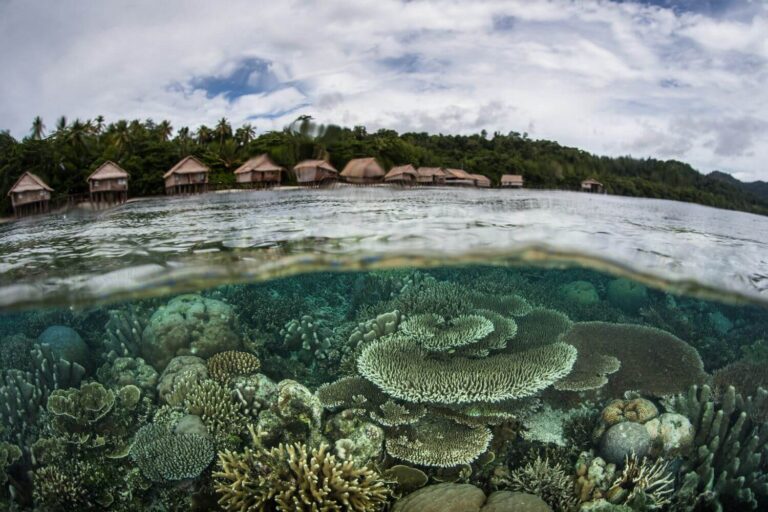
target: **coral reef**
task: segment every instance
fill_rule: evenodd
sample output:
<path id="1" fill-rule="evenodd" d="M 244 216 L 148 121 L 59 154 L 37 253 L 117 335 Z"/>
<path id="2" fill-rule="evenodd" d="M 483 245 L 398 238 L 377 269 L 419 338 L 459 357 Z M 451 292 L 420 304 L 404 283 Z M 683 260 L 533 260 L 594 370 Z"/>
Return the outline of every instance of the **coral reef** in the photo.
<path id="1" fill-rule="evenodd" d="M 622 422 L 612 426 L 607 429 L 600 442 L 600 456 L 608 462 L 618 465 L 621 465 L 628 456 L 633 455 L 642 458 L 649 454 L 651 447 L 651 437 L 649 433 L 643 425 L 631 422 Z"/>
<path id="2" fill-rule="evenodd" d="M 175 297 L 152 314 L 142 335 L 141 356 L 158 371 L 162 371 L 173 357 L 181 355 L 193 355 L 204 358 L 209 357 L 218 352 L 230 350 L 238 350 L 241 346 L 234 309 L 226 303 L 213 299 L 205 298 L 199 295 L 189 294 Z"/>
<path id="3" fill-rule="evenodd" d="M 215 488 L 220 497 L 219 504 L 226 511 L 253 510 L 273 510 L 285 512 L 346 510 L 352 512 L 373 512 L 381 509 L 388 497 L 389 492 L 380 475 L 373 469 L 358 466 L 350 461 L 342 462 L 329 452 L 325 445 L 312 449 L 303 444 L 283 445 L 267 450 L 260 447 L 256 434 L 252 432 L 253 445 L 240 452 L 225 451 L 218 454 Z"/>
<path id="4" fill-rule="evenodd" d="M 215 451 L 213 444 L 207 436 L 194 433 L 181 433 L 173 432 L 162 426 L 147 424 L 136 433 L 133 444 L 130 450 L 130 457 L 139 468 L 144 476 L 155 482 L 182 480 L 199 476 L 214 459 Z"/>
<path id="5" fill-rule="evenodd" d="M 386 438 L 386 447 L 389 454 L 399 459 L 423 466 L 449 467 L 473 462 L 478 456 L 486 451 L 491 439 L 491 431 L 485 427 L 472 427 L 460 424 L 450 420 L 433 418 L 425 419 L 409 427 L 400 436 L 394 436 Z"/>
<path id="6" fill-rule="evenodd" d="M 768 475 L 765 471 L 768 454 L 768 423 L 753 418 L 752 411 L 761 409 L 768 398 L 768 393 L 761 389 L 755 397 L 743 397 L 731 387 L 724 391 L 721 403 L 716 403 L 710 386 L 692 386 L 686 394 L 676 396 L 668 402 L 668 408 L 687 417 L 695 429 L 694 448 L 685 461 L 680 471 L 683 476 L 683 482 L 674 499 L 675 505 L 682 508 L 692 507 L 698 510 L 755 510 L 768 508 Z"/>
<path id="7" fill-rule="evenodd" d="M 102 365 L 97 371 L 97 377 L 99 381 L 108 387 L 120 387 L 128 385 L 133 385 L 139 388 L 145 396 L 155 397 L 159 378 L 158 372 L 141 358 L 121 357 L 117 357 Z"/>
<path id="8" fill-rule="evenodd" d="M 588 281 L 578 280 L 563 284 L 559 290 L 560 295 L 566 300 L 583 305 L 589 305 L 597 303 L 600 299 L 597 291 L 594 285 Z"/>
<path id="9" fill-rule="evenodd" d="M 706 381 L 702 360 L 695 349 L 670 333 L 654 328 L 628 324 L 614 324 L 602 322 L 584 322 L 575 324 L 563 337 L 564 342 L 575 346 L 581 356 L 577 359 L 572 373 L 563 379 L 557 387 L 561 389 L 571 389 L 573 380 L 582 380 L 583 374 L 594 374 L 595 368 L 594 357 L 613 357 L 622 363 L 616 372 L 611 373 L 605 386 L 610 396 L 620 396 L 627 391 L 635 391 L 655 396 L 662 396 L 683 392 L 693 384 L 698 384 Z"/>
<path id="10" fill-rule="evenodd" d="M 143 334 L 149 318 L 148 314 L 138 307 L 127 306 L 108 311 L 109 319 L 105 327 L 106 335 L 103 356 L 107 361 L 120 357 L 136 357 L 140 355 L 143 342 Z"/>
<path id="11" fill-rule="evenodd" d="M 54 357 L 76 363 L 86 368 L 90 366 L 91 360 L 88 347 L 79 334 L 73 329 L 66 326 L 55 325 L 49 327 L 42 332 L 38 338 L 38 343 L 49 347 Z"/>
<path id="12" fill-rule="evenodd" d="M 648 293 L 646 287 L 640 284 L 625 278 L 618 278 L 609 283 L 607 289 L 607 299 L 611 304 L 627 313 L 631 314 L 637 312 L 648 300 Z"/>
<path id="13" fill-rule="evenodd" d="M 533 494 L 540 497 L 556 512 L 569 512 L 575 508 L 577 501 L 573 491 L 574 485 L 574 479 L 566 469 L 558 463 L 545 459 L 537 458 L 533 461 L 510 472 L 510 479 L 507 485 L 513 490 Z"/>
<path id="14" fill-rule="evenodd" d="M 257 372 L 260 367 L 260 360 L 254 354 L 238 351 L 225 351 L 213 355 L 207 361 L 208 376 L 222 384 L 226 384 L 233 378 L 237 376 L 247 376 Z"/>
<path id="15" fill-rule="evenodd" d="M 479 512 L 486 500 L 484 492 L 476 486 L 468 484 L 442 483 L 425 487 L 400 500 L 395 504 L 393 512 Z"/>
<path id="16" fill-rule="evenodd" d="M 208 371 L 206 363 L 203 359 L 196 356 L 177 356 L 170 361 L 160 376 L 157 387 L 157 391 L 162 401 L 171 405 L 178 405 L 183 401 L 184 397 L 174 393 L 174 390 L 184 390 L 187 386 L 191 385 L 192 381 L 199 382 L 208 378 Z"/>

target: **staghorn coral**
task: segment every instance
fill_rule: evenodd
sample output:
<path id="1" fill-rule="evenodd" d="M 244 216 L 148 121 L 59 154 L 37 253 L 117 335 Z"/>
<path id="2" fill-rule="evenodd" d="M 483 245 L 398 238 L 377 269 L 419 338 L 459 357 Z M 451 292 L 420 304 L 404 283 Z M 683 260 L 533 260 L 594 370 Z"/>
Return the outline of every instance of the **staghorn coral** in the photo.
<path id="1" fill-rule="evenodd" d="M 559 343 L 536 348 L 514 354 L 500 354 L 481 359 L 455 357 L 446 360 L 430 359 L 426 351 L 395 335 L 373 342 L 364 348 L 358 360 L 358 369 L 363 376 L 377 385 L 387 394 L 396 398 L 414 402 L 461 403 L 480 401 L 494 402 L 512 398 L 520 398 L 533 395 L 569 373 L 576 357 L 576 350 L 570 345 Z"/>
<path id="2" fill-rule="evenodd" d="M 388 498 L 389 491 L 378 473 L 372 469 L 359 467 L 351 461 L 339 462 L 334 455 L 328 453 L 326 444 L 312 450 L 304 444 L 282 445 L 267 451 L 259 446 L 256 434 L 252 431 L 253 445 L 238 453 L 229 451 L 220 452 L 218 458 L 218 470 L 214 473 L 216 491 L 220 497 L 219 504 L 225 511 L 246 511 L 275 510 L 279 512 L 330 512 L 334 511 L 373 512 L 381 509 Z"/>
<path id="3" fill-rule="evenodd" d="M 162 425 L 147 424 L 137 432 L 130 450 L 130 457 L 139 468 L 145 477 L 155 482 L 174 481 L 197 477 L 208 467 L 215 455 L 215 450 L 213 444 L 207 436 L 194 433 L 175 433 Z"/>
<path id="4" fill-rule="evenodd" d="M 471 463 L 487 450 L 492 437 L 490 430 L 484 426 L 476 427 L 461 425 L 448 419 L 432 418 L 428 417 L 405 429 L 398 435 L 387 438 L 385 442 L 387 451 L 392 456 L 411 463 L 424 466 L 448 467 Z"/>
<path id="5" fill-rule="evenodd" d="M 677 508 L 694 507 L 698 510 L 754 510 L 768 508 L 768 474 L 764 469 L 768 463 L 768 423 L 755 418 L 752 411 L 764 409 L 768 394 L 760 388 L 756 396 L 745 398 L 730 387 L 724 392 L 720 404 L 715 403 L 714 394 L 709 386 L 705 385 L 700 388 L 692 386 L 687 394 L 676 396 L 667 402 L 668 409 L 687 416 L 695 430 L 694 449 L 680 469 L 683 482 L 673 501 Z"/>
<path id="6" fill-rule="evenodd" d="M 633 503 L 642 492 L 645 499 L 649 500 L 653 508 L 660 508 L 670 503 L 670 499 L 674 491 L 674 476 L 671 471 L 669 462 L 660 459 L 653 462 L 646 458 L 639 460 L 637 456 L 631 455 L 625 459 L 623 471 L 618 476 L 606 493 L 606 499 L 610 502 L 616 504 Z"/>
<path id="7" fill-rule="evenodd" d="M 620 396 L 626 391 L 636 391 L 655 396 L 661 396 L 682 392 L 693 384 L 704 382 L 706 378 L 701 359 L 695 349 L 670 333 L 655 328 L 629 324 L 614 324 L 602 322 L 575 323 L 562 340 L 576 348 L 581 356 L 577 359 L 571 374 L 558 383 L 557 388 L 568 389 L 586 373 L 594 372 L 595 364 L 592 358 L 606 356 L 618 359 L 621 363 L 620 369 L 608 377 L 606 389 L 611 396 Z"/>
<path id="8" fill-rule="evenodd" d="M 193 294 L 177 296 L 153 313 L 142 335 L 141 356 L 158 371 L 163 370 L 173 357 L 181 355 L 194 355 L 205 358 L 222 351 L 239 349 L 241 345 L 237 327 L 236 317 L 232 307 L 223 302 Z"/>
<path id="9" fill-rule="evenodd" d="M 478 315 L 461 315 L 448 320 L 435 314 L 422 314 L 412 316 L 400 324 L 400 333 L 410 341 L 432 352 L 451 352 L 461 347 L 475 343 L 486 337 L 494 331 L 494 324 L 485 317 Z"/>
<path id="10" fill-rule="evenodd" d="M 224 386 L 210 379 L 198 380 L 192 378 L 179 382 L 173 394 L 184 397 L 180 406 L 186 413 L 200 417 L 217 447 L 230 446 L 235 437 L 245 432 L 248 418 L 242 404 L 232 396 L 232 392 Z"/>
<path id="11" fill-rule="evenodd" d="M 208 374 L 212 379 L 217 381 L 222 384 L 227 384 L 234 376 L 249 375 L 255 373 L 260 369 L 260 360 L 254 354 L 238 351 L 225 351 L 213 355 L 207 361 L 207 366 Z"/>
<path id="12" fill-rule="evenodd" d="M 574 479 L 561 464 L 552 462 L 547 458 L 538 457 L 524 466 L 511 470 L 508 484 L 510 489 L 533 494 L 540 497 L 556 512 L 569 512 L 575 509 L 577 502 L 574 492 Z"/>

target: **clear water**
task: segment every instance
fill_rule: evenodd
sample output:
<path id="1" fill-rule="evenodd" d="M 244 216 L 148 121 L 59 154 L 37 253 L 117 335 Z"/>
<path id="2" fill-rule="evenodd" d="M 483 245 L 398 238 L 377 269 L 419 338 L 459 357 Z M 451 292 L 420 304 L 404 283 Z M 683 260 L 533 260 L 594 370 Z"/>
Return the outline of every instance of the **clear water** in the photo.
<path id="1" fill-rule="evenodd" d="M 767 252 L 768 218 L 674 202 L 556 192 L 339 188 L 331 190 L 236 193 L 138 201 L 107 212 L 28 219 L 0 226 L 0 482 L 0 510 L 236 510 L 312 510 L 312 499 L 302 508 L 269 497 L 259 509 L 257 496 L 271 486 L 300 497 L 303 478 L 281 466 L 290 455 L 276 447 L 298 443 L 311 451 L 324 443 L 335 457 L 369 469 L 372 481 L 383 481 L 388 491 L 360 490 L 370 501 L 358 510 L 381 510 L 419 488 L 402 472 L 419 470 L 430 486 L 445 481 L 473 484 L 487 496 L 496 491 L 521 491 L 540 495 L 553 510 L 578 510 L 605 500 L 637 510 L 759 510 L 768 505 L 768 426 L 759 388 L 768 382 Z M 643 478 L 620 466 L 600 466 L 627 446 L 608 443 L 618 409 L 621 421 L 645 432 L 634 446 L 646 455 Z M 718 449 L 698 408 L 675 397 L 694 386 L 699 400 L 722 412 Z M 252 479 L 235 493 L 228 450 L 241 462 L 250 448 L 256 454 L 240 477 Z M 339 505 L 344 500 L 331 491 L 323 505 Z M 702 445 L 714 453 L 709 463 Z"/>

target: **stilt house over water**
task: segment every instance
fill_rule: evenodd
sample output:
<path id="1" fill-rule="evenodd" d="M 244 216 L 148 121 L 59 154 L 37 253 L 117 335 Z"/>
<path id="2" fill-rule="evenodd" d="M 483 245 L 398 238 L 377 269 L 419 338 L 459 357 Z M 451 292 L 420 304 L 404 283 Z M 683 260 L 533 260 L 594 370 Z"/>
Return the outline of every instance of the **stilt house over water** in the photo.
<path id="1" fill-rule="evenodd" d="M 472 179 L 474 180 L 475 186 L 482 188 L 491 188 L 491 180 L 487 177 L 481 174 L 471 174 Z"/>
<path id="2" fill-rule="evenodd" d="M 165 190 L 168 195 L 201 193 L 207 191 L 209 173 L 210 169 L 196 158 L 193 156 L 187 156 L 179 162 L 167 172 L 163 176 L 165 183 Z"/>
<path id="3" fill-rule="evenodd" d="M 420 167 L 417 171 L 417 182 L 421 185 L 440 185 L 445 184 L 446 178 L 446 173 L 441 167 Z"/>
<path id="4" fill-rule="evenodd" d="M 54 190 L 46 184 L 41 178 L 30 172 L 24 172 L 19 178 L 9 191 L 8 195 L 11 199 L 14 215 L 19 217 L 41 213 L 47 213 L 50 208 L 51 193 Z"/>
<path id="5" fill-rule="evenodd" d="M 385 175 L 384 180 L 387 183 L 392 183 L 406 185 L 415 185 L 417 182 L 417 177 L 418 175 L 416 169 L 410 164 L 399 166 L 394 167 Z"/>
<path id="6" fill-rule="evenodd" d="M 524 180 L 522 175 L 504 174 L 501 178 L 501 188 L 523 188 L 524 184 Z"/>
<path id="7" fill-rule="evenodd" d="M 285 169 L 273 162 L 267 153 L 249 159 L 235 171 L 236 182 L 240 185 L 255 187 L 262 187 L 279 185 L 282 180 L 282 173 Z"/>
<path id="8" fill-rule="evenodd" d="M 594 179 L 590 178 L 581 182 L 581 190 L 585 192 L 598 193 L 602 193 L 604 190 L 604 185 L 600 182 Z"/>
<path id="9" fill-rule="evenodd" d="M 87 179 L 89 184 L 90 202 L 97 209 L 123 203 L 127 201 L 128 189 L 128 182 L 129 174 L 117 164 L 111 161 L 106 161 L 93 172 Z"/>
<path id="10" fill-rule="evenodd" d="M 444 170 L 446 174 L 445 181 L 446 185 L 453 185 L 474 186 L 475 182 L 471 175 L 462 169 L 448 168 Z"/>
<path id="11" fill-rule="evenodd" d="M 379 163 L 371 156 L 366 158 L 359 158 L 350 160 L 344 168 L 340 175 L 344 178 L 346 182 L 354 184 L 371 184 L 381 182 L 386 173 Z"/>
<path id="12" fill-rule="evenodd" d="M 300 162 L 293 167 L 293 171 L 299 185 L 317 186 L 332 183 L 338 180 L 338 170 L 325 160 L 313 159 Z"/>

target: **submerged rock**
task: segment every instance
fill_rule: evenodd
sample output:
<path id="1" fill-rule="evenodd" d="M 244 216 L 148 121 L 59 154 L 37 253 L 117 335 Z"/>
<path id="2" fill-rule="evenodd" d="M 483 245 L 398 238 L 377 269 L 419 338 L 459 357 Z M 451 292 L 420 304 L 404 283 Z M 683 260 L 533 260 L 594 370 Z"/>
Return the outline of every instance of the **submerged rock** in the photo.
<path id="1" fill-rule="evenodd" d="M 651 444 L 651 436 L 643 425 L 631 422 L 622 422 L 609 428 L 603 436 L 600 445 L 600 454 L 605 460 L 618 466 L 623 466 L 625 458 L 634 453 L 639 460 L 648 455 Z"/>
<path id="2" fill-rule="evenodd" d="M 77 363 L 84 367 L 88 368 L 90 364 L 90 356 L 88 347 L 79 334 L 72 328 L 65 326 L 55 325 L 47 328 L 37 339 L 40 344 L 48 345 L 55 356 L 66 361 Z"/>

